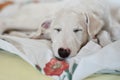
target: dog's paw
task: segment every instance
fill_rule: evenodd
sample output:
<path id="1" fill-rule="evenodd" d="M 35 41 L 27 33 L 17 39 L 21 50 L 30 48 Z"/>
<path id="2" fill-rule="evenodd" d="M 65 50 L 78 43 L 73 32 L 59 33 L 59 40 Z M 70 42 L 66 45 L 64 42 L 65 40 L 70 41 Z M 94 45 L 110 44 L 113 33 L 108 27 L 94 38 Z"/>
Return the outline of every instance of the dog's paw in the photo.
<path id="1" fill-rule="evenodd" d="M 99 40 L 99 44 L 104 47 L 105 46 L 111 43 L 112 43 L 111 37 L 109 33 L 106 31 L 101 31 L 101 33 L 97 36 Z"/>
<path id="2" fill-rule="evenodd" d="M 29 37 L 29 38 L 34 39 L 39 39 L 41 34 L 42 33 L 38 33 L 34 32 L 30 34 Z"/>

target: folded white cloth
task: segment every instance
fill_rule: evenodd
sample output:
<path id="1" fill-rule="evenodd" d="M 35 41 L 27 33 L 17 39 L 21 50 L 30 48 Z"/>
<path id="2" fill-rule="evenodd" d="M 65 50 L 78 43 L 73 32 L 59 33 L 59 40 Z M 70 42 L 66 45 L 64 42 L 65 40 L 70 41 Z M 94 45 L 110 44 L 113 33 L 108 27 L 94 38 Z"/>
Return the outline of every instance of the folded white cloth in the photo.
<path id="1" fill-rule="evenodd" d="M 99 71 L 107 69 L 114 70 L 120 70 L 120 57 L 119 59 L 120 53 L 120 40 L 115 42 L 114 42 L 102 48 L 101 46 L 96 43 L 92 41 L 89 41 L 80 51 L 75 57 L 68 59 L 69 65 L 69 71 L 65 71 L 59 76 L 54 76 L 53 78 L 56 80 L 82 80 L 91 75 Z M 24 38 L 15 37 L 11 36 L 0 36 L 1 40 L 0 41 L 0 48 L 4 49 L 5 50 L 9 51 L 16 54 L 20 56 L 25 60 L 31 64 L 35 66 L 36 64 L 40 66 L 41 70 L 42 69 L 44 68 L 46 63 L 48 63 L 53 56 L 52 51 L 50 45 L 51 45 L 49 41 L 43 40 L 35 40 Z M 74 67 L 76 63 L 76 68 Z M 74 72 L 73 70 L 74 68 Z M 5 40 L 2 40 L 3 39 Z"/>
<path id="2" fill-rule="evenodd" d="M 30 64 L 34 67 L 34 64 L 21 52 L 13 45 L 10 43 L 4 40 L 0 39 L 0 49 L 6 50 L 7 51 L 12 53 L 10 54 L 14 54 L 18 55 Z"/>
<path id="3" fill-rule="evenodd" d="M 16 54 L 20 56 L 22 55 L 22 57 L 25 56 L 25 59 L 29 59 L 26 61 L 28 61 L 33 64 L 36 65 L 36 64 L 42 67 L 44 66 L 46 62 L 48 62 L 51 58 L 52 56 L 53 58 L 52 53 L 50 46 L 50 42 L 46 40 L 34 40 L 25 38 L 21 38 L 12 36 L 8 36 L 6 35 L 4 36 L 0 36 L 2 39 L 7 40 L 5 41 L 1 40 L 0 43 L 0 48 L 1 48 L 5 50 L 9 51 Z"/>
<path id="4" fill-rule="evenodd" d="M 80 62 L 79 62 L 77 67 L 73 75 L 73 79 L 71 80 L 82 80 L 87 77 L 98 71 L 106 69 L 116 70 L 119 69 L 120 71 L 120 40 L 118 41 L 117 41 L 108 45 L 105 47 L 101 49 L 97 52 L 91 55 L 87 56 L 81 58 Z M 92 51 L 93 50 L 92 45 L 90 49 L 89 47 L 89 51 Z"/>

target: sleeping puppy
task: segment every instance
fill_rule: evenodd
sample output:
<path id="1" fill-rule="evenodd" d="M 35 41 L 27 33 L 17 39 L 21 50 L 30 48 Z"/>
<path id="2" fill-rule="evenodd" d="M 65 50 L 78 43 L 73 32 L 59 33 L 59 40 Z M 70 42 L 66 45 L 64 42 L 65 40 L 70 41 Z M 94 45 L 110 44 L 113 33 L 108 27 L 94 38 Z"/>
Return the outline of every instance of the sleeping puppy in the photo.
<path id="1" fill-rule="evenodd" d="M 50 21 L 50 19 L 44 21 L 39 28 L 37 32 L 33 37 L 34 38 L 40 38 L 42 37 L 51 39 L 52 43 L 52 46 L 55 57 L 62 59 L 63 59 L 75 56 L 82 47 L 83 46 L 90 40 L 95 39 L 97 39 L 99 43 L 103 46 L 104 46 L 112 42 L 112 40 L 111 36 L 112 36 L 115 34 L 110 32 L 111 31 L 110 29 L 120 28 L 116 21 L 113 27 L 113 23 L 114 19 L 112 19 L 112 14 L 111 16 L 109 6 L 105 1 L 101 0 L 79 0 L 73 1 L 75 0 L 71 0 L 66 3 L 67 7 L 65 7 L 59 10 Z M 70 5 L 67 5 L 68 4 Z M 110 33 L 112 34 L 109 34 Z"/>
<path id="2" fill-rule="evenodd" d="M 120 38 L 115 38 L 113 39 L 113 36 L 117 35 L 117 37 L 120 31 L 119 24 L 115 21 L 110 13 L 109 5 L 105 1 L 101 0 L 79 0 L 73 1 L 75 0 L 70 0 L 64 2 L 60 8 L 58 4 L 55 4 L 59 7 L 58 8 L 54 6 L 53 9 L 55 9 L 53 13 L 55 14 L 52 16 L 47 14 L 47 18 L 45 17 L 44 19 L 40 20 L 39 21 L 40 16 L 37 12 L 30 12 L 34 14 L 36 13 L 38 16 L 32 15 L 31 14 L 32 18 L 29 18 L 29 16 L 25 18 L 24 17 L 24 22 L 22 20 L 21 22 L 21 17 L 17 18 L 19 25 L 17 23 L 15 27 L 12 27 L 14 26 L 8 28 L 8 26 L 5 28 L 7 29 L 11 28 L 16 29 L 23 29 L 31 27 L 30 29 L 36 29 L 35 25 L 36 26 L 38 26 L 38 23 L 41 24 L 41 25 L 38 30 L 33 36 L 32 34 L 32 38 L 41 38 L 50 39 L 52 42 L 52 47 L 55 57 L 62 59 L 64 59 L 75 56 L 82 47 L 83 46 L 90 40 L 97 39 L 97 42 L 99 42 L 102 44 L 103 47 L 111 42 L 111 40 L 116 40 Z M 25 8 L 24 7 L 23 11 L 26 11 L 29 7 Z M 51 9 L 47 10 L 47 13 L 49 10 L 51 14 L 52 9 L 51 7 Z M 115 33 L 111 30 L 117 31 L 117 33 Z M 105 44 L 104 42 L 100 42 L 100 41 L 105 41 Z M 16 20 L 12 21 L 15 22 L 15 21 Z M 26 16 L 28 15 L 27 13 Z M 28 23 L 27 21 L 28 18 Z M 24 23 L 26 24 L 21 24 Z M 18 27 L 16 27 L 17 25 Z M 43 11 L 44 13 L 44 10 Z M 20 27 L 21 26 L 23 27 Z"/>
<path id="3" fill-rule="evenodd" d="M 91 14 L 82 13 L 78 13 L 70 9 L 62 9 L 61 11 L 57 13 L 55 17 L 50 21 L 50 20 L 43 22 L 43 23 L 37 32 L 36 35 L 33 36 L 33 38 L 42 38 L 40 37 L 47 39 L 45 38 L 50 39 L 51 39 L 52 43 L 52 48 L 55 55 L 55 57 L 62 59 L 75 56 L 78 52 L 82 46 L 84 46 L 87 42 L 89 40 L 93 39 L 102 28 L 103 26 L 104 25 L 102 20 L 101 20 L 93 14 L 89 13 Z"/>

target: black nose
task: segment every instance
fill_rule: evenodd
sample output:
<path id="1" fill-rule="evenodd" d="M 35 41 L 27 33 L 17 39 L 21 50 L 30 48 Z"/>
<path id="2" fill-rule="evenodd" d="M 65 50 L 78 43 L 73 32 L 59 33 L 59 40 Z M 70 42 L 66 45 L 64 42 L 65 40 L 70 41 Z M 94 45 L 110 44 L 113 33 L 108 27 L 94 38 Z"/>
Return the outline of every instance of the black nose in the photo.
<path id="1" fill-rule="evenodd" d="M 70 54 L 71 50 L 70 52 L 70 49 L 59 48 L 58 51 L 59 56 L 62 58 L 67 58 Z"/>

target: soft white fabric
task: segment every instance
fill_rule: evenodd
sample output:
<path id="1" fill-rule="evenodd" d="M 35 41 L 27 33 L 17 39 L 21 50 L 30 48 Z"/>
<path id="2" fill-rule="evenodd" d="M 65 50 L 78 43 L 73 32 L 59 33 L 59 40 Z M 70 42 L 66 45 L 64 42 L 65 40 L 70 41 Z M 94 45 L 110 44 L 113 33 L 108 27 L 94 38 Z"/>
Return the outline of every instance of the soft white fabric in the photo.
<path id="1" fill-rule="evenodd" d="M 35 65 L 29 60 L 28 59 L 23 53 L 18 50 L 15 46 L 8 42 L 4 40 L 0 39 L 0 48 L 7 51 L 11 52 L 11 54 L 15 54 L 18 55 L 29 63 L 33 66 Z"/>
<path id="2" fill-rule="evenodd" d="M 76 56 L 72 58 L 68 59 L 68 61 L 70 64 L 70 69 L 72 73 L 72 68 L 74 63 L 78 64 L 77 65 L 77 68 L 75 70 L 72 74 L 72 80 L 82 80 L 87 77 L 99 71 L 106 69 L 115 70 L 119 70 L 120 68 L 120 57 L 119 59 L 120 53 L 120 40 L 115 42 L 114 42 L 110 44 L 105 47 L 102 48 L 101 46 L 96 43 L 92 41 L 89 41 L 80 51 L 77 56 Z M 50 45 L 51 45 L 50 42 L 43 40 L 34 40 L 25 38 L 21 38 L 10 36 L 1 36 L 0 44 L 0 48 L 1 48 L 14 53 L 21 56 L 24 59 L 28 62 L 34 65 L 38 64 L 41 68 L 44 68 L 45 64 L 53 57 L 52 51 Z M 61 77 L 55 76 L 54 75 L 55 80 L 60 80 L 60 78 L 64 77 L 64 75 L 67 75 L 66 71 L 65 73 L 64 71 Z M 70 79 L 66 77 L 64 79 L 64 80 L 68 80 Z M 3 41 L 2 39 L 3 39 L 7 41 Z"/>
<path id="3" fill-rule="evenodd" d="M 78 65 L 78 66 L 75 71 L 73 75 L 73 79 L 71 80 L 81 80 L 88 76 L 89 76 L 94 73 L 96 73 L 96 72 L 101 70 L 108 69 L 115 70 L 120 69 L 120 40 L 118 41 L 117 41 L 108 45 L 105 47 L 101 49 L 97 52 L 95 54 L 84 57 L 82 57 Z M 89 51 L 92 51 L 94 48 L 92 45 L 90 49 L 89 47 Z"/>
<path id="4" fill-rule="evenodd" d="M 52 56 L 52 52 L 50 48 L 50 42 L 45 40 L 35 40 L 24 38 L 15 37 L 11 36 L 1 36 L 1 38 L 7 41 L 8 42 L 6 42 L 2 40 L 0 42 L 0 48 L 1 48 L 16 54 L 22 57 L 24 58 L 22 59 L 26 59 L 24 60 L 29 59 L 26 61 L 28 61 L 33 64 L 36 65 L 36 64 L 41 66 L 42 68 L 45 64 L 45 63 L 49 61 Z"/>

